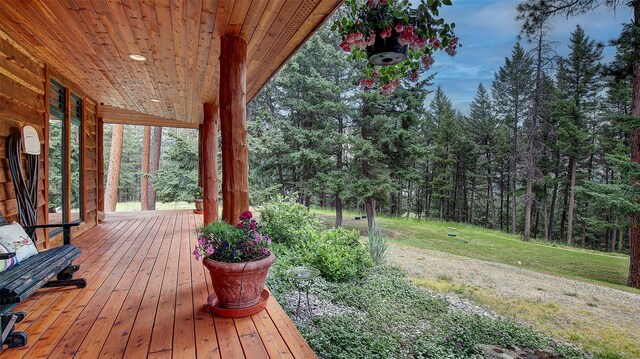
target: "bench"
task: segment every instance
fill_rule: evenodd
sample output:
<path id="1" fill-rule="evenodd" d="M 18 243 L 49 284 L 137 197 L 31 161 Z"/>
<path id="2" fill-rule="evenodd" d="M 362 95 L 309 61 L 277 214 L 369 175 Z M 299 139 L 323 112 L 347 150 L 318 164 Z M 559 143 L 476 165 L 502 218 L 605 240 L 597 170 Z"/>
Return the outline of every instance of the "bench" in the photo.
<path id="1" fill-rule="evenodd" d="M 62 246 L 41 252 L 0 273 L 0 352 L 5 344 L 11 348 L 26 345 L 27 337 L 24 332 L 14 332 L 14 325 L 24 319 L 26 312 L 9 312 L 12 308 L 27 298 L 40 288 L 45 287 L 75 286 L 83 289 L 86 285 L 86 279 L 73 279 L 73 275 L 80 267 L 71 263 L 81 254 L 80 249 L 71 244 L 71 228 L 79 223 L 66 223 L 62 224 L 55 224 L 24 226 L 25 231 L 31 239 L 36 229 L 43 228 L 58 228 L 62 227 L 64 243 Z M 13 257 L 15 253 L 0 254 L 0 259 L 7 259 Z M 8 224 L 0 212 L 0 226 Z"/>

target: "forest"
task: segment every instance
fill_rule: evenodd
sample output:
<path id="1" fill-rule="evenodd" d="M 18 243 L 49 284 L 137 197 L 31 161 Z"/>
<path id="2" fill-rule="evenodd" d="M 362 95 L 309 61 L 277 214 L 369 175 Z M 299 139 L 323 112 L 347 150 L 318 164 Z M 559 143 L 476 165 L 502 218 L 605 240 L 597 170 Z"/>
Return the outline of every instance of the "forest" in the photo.
<path id="1" fill-rule="evenodd" d="M 303 205 L 336 209 L 336 226 L 341 226 L 344 209 L 366 214 L 371 225 L 377 215 L 413 218 L 429 218 L 468 223 L 523 235 L 523 240 L 538 239 L 606 251 L 629 252 L 630 215 L 638 212 L 638 192 L 631 184 L 631 178 L 640 171 L 629 158 L 632 127 L 637 127 L 631 114 L 632 77 L 631 30 L 628 26 L 612 44 L 618 50 L 613 62 L 603 63 L 602 45 L 595 42 L 583 28 L 577 26 L 570 37 L 568 57 L 556 56 L 545 28 L 513 45 L 512 51 L 494 75 L 493 83 L 479 84 L 468 115 L 455 108 L 443 90 L 432 86 L 433 74 L 415 83 L 405 82 L 391 96 L 359 87 L 359 68 L 346 60 L 336 35 L 325 25 L 298 51 L 249 105 L 247 122 L 249 131 L 251 203 L 256 206 L 275 196 L 297 195 Z M 169 129 L 149 128 L 113 125 L 105 128 L 105 168 L 109 164 L 111 140 L 122 141 L 122 166 L 115 199 L 119 201 L 148 201 L 150 210 L 157 201 L 190 201 L 197 186 L 197 130 Z M 106 197 L 110 192 L 108 178 Z"/>
<path id="2" fill-rule="evenodd" d="M 297 194 L 304 205 L 336 208 L 336 226 L 341 226 L 342 209 L 361 211 L 372 222 L 375 214 L 437 219 L 468 223 L 521 234 L 525 240 L 533 238 L 610 251 L 627 251 L 629 242 L 629 215 L 637 210 L 637 191 L 630 186 L 630 176 L 639 170 L 629 159 L 631 123 L 631 78 L 627 29 L 616 42 L 617 54 L 613 63 L 602 63 L 602 48 L 579 25 L 572 34 L 569 45 L 570 54 L 565 59 L 552 55 L 545 31 L 515 45 L 490 84 L 479 84 L 468 115 L 462 114 L 440 88 L 432 89 L 429 77 L 414 85 L 407 83 L 389 96 L 357 88 L 358 71 L 345 65 L 333 34 L 325 29 L 316 34 L 289 62 L 252 103 L 250 168 L 253 202 L 258 203 L 275 195 Z M 430 101 L 424 101 L 431 90 L 436 92 Z"/>

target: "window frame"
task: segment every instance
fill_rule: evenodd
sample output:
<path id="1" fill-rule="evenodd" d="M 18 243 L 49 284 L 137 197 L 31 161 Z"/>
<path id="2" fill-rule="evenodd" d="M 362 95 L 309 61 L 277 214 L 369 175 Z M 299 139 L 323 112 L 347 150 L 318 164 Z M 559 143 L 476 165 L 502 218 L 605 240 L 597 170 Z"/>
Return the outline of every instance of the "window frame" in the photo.
<path id="1" fill-rule="evenodd" d="M 54 92 L 58 97 L 58 107 L 51 103 L 49 105 L 49 115 L 48 122 L 52 115 L 57 117 L 62 120 L 62 186 L 61 190 L 62 198 L 62 223 L 82 223 L 84 220 L 84 197 L 82 181 L 84 180 L 84 174 L 82 173 L 84 157 L 83 149 L 84 147 L 84 103 L 82 97 L 73 93 L 70 88 L 63 85 L 51 77 L 49 85 L 51 91 L 50 98 L 54 97 Z M 71 184 L 70 180 L 71 146 L 71 130 L 72 122 L 78 125 L 79 129 L 78 136 L 79 174 L 78 191 L 79 209 L 78 218 L 70 222 L 71 210 L 71 200 L 70 196 Z M 48 237 L 51 238 L 56 236 L 62 232 L 62 228 L 57 228 L 48 232 Z M 49 186 L 50 174 L 49 176 L 50 164 L 47 168 L 47 181 L 46 186 Z M 50 148 L 50 132 L 47 132 L 47 148 Z M 75 106 L 75 116 L 72 116 L 71 106 Z M 46 128 L 50 131 L 50 126 Z"/>

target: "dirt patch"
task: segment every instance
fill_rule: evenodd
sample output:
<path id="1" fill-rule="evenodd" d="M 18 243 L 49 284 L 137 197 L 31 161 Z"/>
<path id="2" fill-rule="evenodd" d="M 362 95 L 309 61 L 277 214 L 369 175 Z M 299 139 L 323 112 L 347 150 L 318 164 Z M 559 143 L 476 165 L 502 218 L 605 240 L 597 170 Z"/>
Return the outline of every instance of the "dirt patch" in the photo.
<path id="1" fill-rule="evenodd" d="M 622 353 L 630 358 L 640 358 L 640 295 L 611 288 L 527 270 L 518 267 L 402 245 L 392 245 L 389 252 L 389 262 L 406 270 L 409 276 L 418 284 L 436 291 L 455 293 L 488 307 L 500 314 L 530 323 L 535 327 L 559 339 L 581 344 L 588 350 Z"/>

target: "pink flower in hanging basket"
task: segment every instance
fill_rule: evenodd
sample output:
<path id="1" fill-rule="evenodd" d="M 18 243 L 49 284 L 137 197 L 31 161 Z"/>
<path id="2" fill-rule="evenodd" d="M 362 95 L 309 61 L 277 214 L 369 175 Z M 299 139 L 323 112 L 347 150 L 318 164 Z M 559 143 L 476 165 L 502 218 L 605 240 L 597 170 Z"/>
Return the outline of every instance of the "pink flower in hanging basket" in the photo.
<path id="1" fill-rule="evenodd" d="M 375 86 L 375 81 L 371 79 L 361 79 L 360 81 L 360 85 L 364 88 L 374 88 Z"/>
<path id="2" fill-rule="evenodd" d="M 430 55 L 426 55 L 421 58 L 423 66 L 424 66 L 425 70 L 429 70 L 429 68 L 433 65 L 434 61 L 434 60 Z"/>

